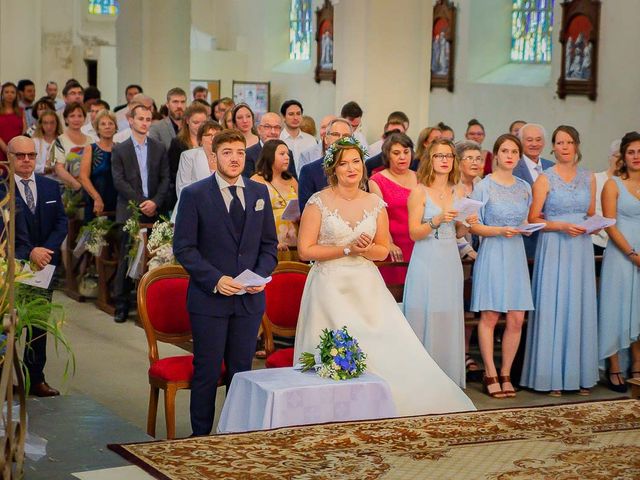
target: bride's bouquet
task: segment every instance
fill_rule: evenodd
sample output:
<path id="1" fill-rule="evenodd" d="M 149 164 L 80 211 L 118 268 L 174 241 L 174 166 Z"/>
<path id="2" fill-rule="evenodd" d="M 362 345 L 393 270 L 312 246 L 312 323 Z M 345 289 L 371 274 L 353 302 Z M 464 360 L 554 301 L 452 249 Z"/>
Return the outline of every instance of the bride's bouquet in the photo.
<path id="1" fill-rule="evenodd" d="M 366 370 L 366 355 L 360 348 L 356 339 L 348 333 L 346 326 L 341 329 L 335 330 L 324 329 L 320 337 L 320 343 L 317 347 L 319 355 L 307 352 L 303 353 L 300 358 L 303 373 L 313 368 L 322 377 L 337 380 L 345 380 L 358 377 Z"/>

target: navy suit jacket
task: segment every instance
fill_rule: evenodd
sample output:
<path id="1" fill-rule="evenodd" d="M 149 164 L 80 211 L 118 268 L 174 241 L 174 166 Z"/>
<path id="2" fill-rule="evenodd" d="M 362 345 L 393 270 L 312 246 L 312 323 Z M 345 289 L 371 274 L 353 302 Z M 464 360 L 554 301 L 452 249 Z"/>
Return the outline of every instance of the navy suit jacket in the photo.
<path id="1" fill-rule="evenodd" d="M 40 175 L 35 175 L 37 198 L 35 213 L 32 214 L 16 187 L 16 222 L 15 233 L 16 258 L 20 259 L 29 260 L 31 252 L 35 247 L 43 247 L 53 251 L 51 265 L 58 265 L 60 261 L 60 246 L 67 235 L 68 223 L 61 197 L 59 184 L 55 181 Z"/>
<path id="2" fill-rule="evenodd" d="M 244 179 L 245 221 L 242 236 L 238 238 L 215 177 L 213 175 L 182 189 L 177 215 L 173 245 L 176 258 L 190 275 L 187 302 L 188 312 L 210 316 L 225 316 L 235 314 L 254 314 L 263 312 L 265 304 L 264 293 L 227 296 L 212 292 L 223 275 L 234 277 L 248 269 L 264 277 L 270 276 L 277 263 L 277 239 L 274 219 L 269 194 L 266 186 L 250 180 Z"/>
<path id="3" fill-rule="evenodd" d="M 245 156 L 245 167 L 243 171 L 243 176 L 249 178 L 255 173 L 257 162 L 260 156 L 263 146 L 260 140 L 258 143 L 246 149 Z M 298 178 L 295 166 L 293 159 L 293 153 L 289 148 L 289 157 L 290 159 L 288 168 L 288 172 L 297 180 Z"/>
<path id="4" fill-rule="evenodd" d="M 524 158 L 521 158 L 513 171 L 514 175 L 524 180 L 532 186 L 534 182 Z M 525 248 L 527 258 L 534 258 L 538 240 L 539 232 L 535 232 L 529 236 L 524 236 L 523 241 Z M 540 157 L 540 160 L 543 170 L 545 170 L 553 166 L 554 162 Z"/>
<path id="5" fill-rule="evenodd" d="M 533 179 L 527 166 L 525 159 L 521 158 L 513 171 L 513 175 L 520 178 L 524 180 L 531 185 L 533 185 Z M 545 170 L 553 166 L 554 162 L 540 157 L 540 160 L 543 170 Z"/>
<path id="6" fill-rule="evenodd" d="M 373 156 L 366 160 L 365 163 L 368 179 L 372 176 L 374 170 L 384 166 L 382 159 L 382 153 Z M 413 158 L 410 165 L 410 169 L 416 172 L 419 164 L 419 159 Z M 416 156 L 414 152 L 412 152 L 412 156 Z"/>
<path id="7" fill-rule="evenodd" d="M 300 173 L 300 177 L 298 191 L 299 207 L 301 212 L 303 211 L 307 202 L 312 195 L 317 192 L 322 190 L 328 186 L 328 181 L 324 171 L 323 164 L 324 158 L 321 158 L 303 166 Z"/>

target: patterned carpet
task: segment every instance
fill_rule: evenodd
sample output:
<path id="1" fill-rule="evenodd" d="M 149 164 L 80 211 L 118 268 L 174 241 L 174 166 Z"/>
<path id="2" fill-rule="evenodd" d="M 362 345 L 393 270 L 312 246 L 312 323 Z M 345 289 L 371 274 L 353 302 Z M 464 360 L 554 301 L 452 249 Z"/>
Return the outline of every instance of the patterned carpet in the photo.
<path id="1" fill-rule="evenodd" d="M 640 400 L 620 400 L 554 406 L 485 411 L 447 415 L 437 415 L 375 421 L 332 424 L 179 440 L 108 446 L 113 450 L 158 478 L 176 480 L 221 479 L 307 479 L 311 480 L 330 479 L 486 479 L 490 480 L 571 479 L 640 479 Z"/>

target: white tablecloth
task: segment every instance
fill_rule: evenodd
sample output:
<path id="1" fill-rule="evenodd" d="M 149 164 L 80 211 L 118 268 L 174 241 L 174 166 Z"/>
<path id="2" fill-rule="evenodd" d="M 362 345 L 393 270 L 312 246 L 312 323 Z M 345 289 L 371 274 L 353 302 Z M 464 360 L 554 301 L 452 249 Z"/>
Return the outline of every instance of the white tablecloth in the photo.
<path id="1" fill-rule="evenodd" d="M 342 421 L 363 420 L 394 417 L 396 412 L 389 387 L 384 380 L 368 372 L 358 378 L 344 381 L 336 381 L 322 378 L 312 371 L 303 373 L 292 368 L 275 368 L 243 372 L 235 375 L 225 401 L 217 429 L 218 433 L 226 433 L 268 429 L 280 427 Z"/>

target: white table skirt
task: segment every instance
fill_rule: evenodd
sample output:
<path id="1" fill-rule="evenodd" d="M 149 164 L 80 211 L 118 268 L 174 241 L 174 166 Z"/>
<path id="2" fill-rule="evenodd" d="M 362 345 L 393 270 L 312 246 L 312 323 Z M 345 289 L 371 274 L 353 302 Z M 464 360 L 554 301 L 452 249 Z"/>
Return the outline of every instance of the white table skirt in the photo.
<path id="1" fill-rule="evenodd" d="M 289 426 L 345 421 L 365 420 L 394 417 L 396 412 L 389 387 L 384 380 L 370 373 L 366 373 L 358 378 L 344 381 L 336 381 L 322 378 L 312 371 L 303 373 L 292 368 L 275 368 L 243 372 L 235 375 L 225 401 L 217 429 L 218 433 L 226 433 L 268 429 Z"/>

